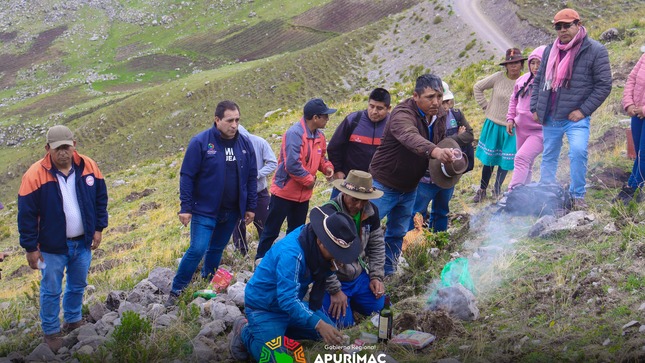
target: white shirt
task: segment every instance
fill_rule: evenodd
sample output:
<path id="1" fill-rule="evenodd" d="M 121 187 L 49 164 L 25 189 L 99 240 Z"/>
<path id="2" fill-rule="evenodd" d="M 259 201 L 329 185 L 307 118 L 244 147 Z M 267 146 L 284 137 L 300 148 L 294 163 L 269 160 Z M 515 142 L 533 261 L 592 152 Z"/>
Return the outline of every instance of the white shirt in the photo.
<path id="1" fill-rule="evenodd" d="M 84 234 L 84 228 L 80 208 L 77 197 L 75 171 L 73 167 L 72 167 L 67 178 L 59 171 L 56 174 L 58 181 L 59 187 L 63 201 L 63 207 L 66 223 L 66 234 L 67 238 L 77 237 Z"/>

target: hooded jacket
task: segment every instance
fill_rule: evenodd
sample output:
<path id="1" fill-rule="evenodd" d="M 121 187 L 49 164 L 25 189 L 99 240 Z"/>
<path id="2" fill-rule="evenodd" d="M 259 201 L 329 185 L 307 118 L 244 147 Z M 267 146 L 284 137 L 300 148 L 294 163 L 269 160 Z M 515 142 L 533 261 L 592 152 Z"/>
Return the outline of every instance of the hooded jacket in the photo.
<path id="1" fill-rule="evenodd" d="M 633 105 L 641 109 L 642 112 L 645 113 L 645 52 L 630 73 L 626 81 L 622 101 L 622 105 L 625 111 L 629 107 Z"/>
<path id="2" fill-rule="evenodd" d="M 518 128 L 520 128 L 525 131 L 542 131 L 542 125 L 534 121 L 530 108 L 532 89 L 535 76 L 531 79 L 531 71 L 521 76 L 516 80 L 513 92 L 510 98 L 507 116 L 506 115 L 507 122 L 515 122 Z M 531 60 L 536 59 L 542 61 L 542 55 L 546 47 L 547 46 L 540 46 L 531 53 L 528 59 L 528 63 L 530 64 Z M 523 87 L 526 91 L 525 96 L 518 95 L 518 93 Z"/>
<path id="3" fill-rule="evenodd" d="M 428 161 L 432 152 L 436 148 L 436 144 L 446 136 L 446 112 L 443 107 L 439 107 L 439 112 L 433 125 L 433 141 L 428 140 L 429 134 L 429 121 L 422 116 L 413 98 L 408 98 L 394 108 L 384 131 L 381 144 L 377 149 L 370 165 L 370 172 L 375 180 L 390 188 L 406 193 L 415 190 L 420 180 L 424 175 L 428 167 Z"/>

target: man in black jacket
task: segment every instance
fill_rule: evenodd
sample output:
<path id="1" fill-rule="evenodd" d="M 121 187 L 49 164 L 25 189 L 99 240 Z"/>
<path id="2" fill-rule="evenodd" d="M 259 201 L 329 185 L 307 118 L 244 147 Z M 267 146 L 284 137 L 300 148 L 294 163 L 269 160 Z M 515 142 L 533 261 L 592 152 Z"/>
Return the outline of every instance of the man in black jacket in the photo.
<path id="1" fill-rule="evenodd" d="M 603 45 L 587 36 L 586 30 L 582 25 L 578 13 L 572 9 L 563 9 L 555 15 L 553 22 L 558 37 L 553 44 L 545 49 L 542 62 L 534 82 L 530 108 L 535 120 L 543 125 L 544 147 L 543 159 L 541 167 L 541 183 L 556 183 L 556 174 L 563 137 L 566 133 L 569 144 L 570 180 L 569 192 L 573 198 L 573 208 L 578 209 L 586 209 L 587 205 L 584 199 L 586 179 L 588 146 L 591 114 L 604 102 L 611 90 L 612 80 L 607 49 Z"/>
<path id="2" fill-rule="evenodd" d="M 382 134 L 389 119 L 391 107 L 391 97 L 388 91 L 382 88 L 376 88 L 370 93 L 367 110 L 350 113 L 336 129 L 327 147 L 328 158 L 333 164 L 335 172 L 334 179 L 341 180 L 345 178 L 350 170 L 359 170 L 367 172 L 373 156 L 381 142 Z M 332 192 L 331 199 L 336 197 L 340 192 L 335 187 Z"/>

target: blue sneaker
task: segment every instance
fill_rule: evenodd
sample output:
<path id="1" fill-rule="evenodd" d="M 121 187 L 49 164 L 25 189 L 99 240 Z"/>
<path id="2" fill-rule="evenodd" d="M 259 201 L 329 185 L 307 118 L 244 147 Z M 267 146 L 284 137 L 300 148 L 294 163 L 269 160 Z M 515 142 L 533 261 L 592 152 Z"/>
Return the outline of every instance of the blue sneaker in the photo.
<path id="1" fill-rule="evenodd" d="M 248 320 L 243 316 L 240 316 L 235 319 L 232 330 L 230 334 L 229 346 L 229 350 L 232 358 L 238 361 L 246 361 L 249 359 L 249 355 L 245 345 L 242 340 L 241 335 L 242 329 L 248 324 Z"/>

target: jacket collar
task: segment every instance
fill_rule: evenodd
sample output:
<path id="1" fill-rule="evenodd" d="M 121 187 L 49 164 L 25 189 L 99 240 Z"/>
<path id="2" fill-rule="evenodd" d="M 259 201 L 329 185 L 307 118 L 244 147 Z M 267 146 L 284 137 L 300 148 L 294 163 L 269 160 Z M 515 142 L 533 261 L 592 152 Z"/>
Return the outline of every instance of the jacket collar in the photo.
<path id="1" fill-rule="evenodd" d="M 52 171 L 55 167 L 52 162 L 50 152 L 47 152 L 41 162 L 41 166 L 47 170 L 48 171 Z M 73 153 L 73 158 L 72 167 L 77 167 L 81 165 L 81 161 L 82 161 L 81 157 L 75 149 Z"/>

